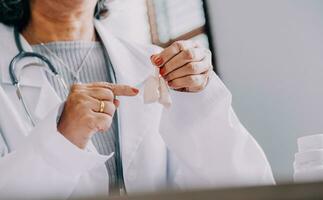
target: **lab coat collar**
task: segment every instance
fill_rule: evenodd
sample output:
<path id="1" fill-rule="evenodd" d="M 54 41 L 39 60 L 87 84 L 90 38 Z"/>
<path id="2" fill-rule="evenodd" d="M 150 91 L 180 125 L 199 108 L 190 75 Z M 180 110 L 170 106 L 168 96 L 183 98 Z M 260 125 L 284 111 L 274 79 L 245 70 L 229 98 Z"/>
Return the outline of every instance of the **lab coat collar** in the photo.
<path id="1" fill-rule="evenodd" d="M 137 61 L 144 56 L 147 56 L 143 53 L 141 53 L 137 50 L 133 51 L 128 43 L 124 40 L 111 33 L 107 27 L 103 25 L 101 21 L 97 20 L 94 20 L 96 30 L 109 54 L 109 57 L 114 67 L 116 74 L 117 78 L 117 82 L 120 83 L 130 85 L 136 87 L 142 86 L 145 80 L 149 75 L 153 74 L 153 67 L 149 68 L 146 65 L 150 63 L 137 63 L 133 61 Z M 135 66 L 136 64 L 141 66 Z M 124 47 L 127 46 L 127 48 Z"/>

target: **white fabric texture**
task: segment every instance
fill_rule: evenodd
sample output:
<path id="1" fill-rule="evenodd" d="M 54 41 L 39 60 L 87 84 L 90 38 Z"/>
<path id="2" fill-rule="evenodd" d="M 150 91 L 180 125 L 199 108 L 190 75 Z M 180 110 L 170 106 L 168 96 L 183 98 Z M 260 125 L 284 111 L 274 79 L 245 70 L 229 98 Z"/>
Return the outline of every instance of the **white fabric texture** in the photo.
<path id="1" fill-rule="evenodd" d="M 144 89 L 144 103 L 146 104 L 151 103 L 158 102 L 167 108 L 170 108 L 172 102 L 169 91 L 169 86 L 168 86 L 166 81 L 159 73 L 159 68 L 155 67 L 155 74 L 154 76 L 152 75 L 147 78 L 145 82 Z"/>

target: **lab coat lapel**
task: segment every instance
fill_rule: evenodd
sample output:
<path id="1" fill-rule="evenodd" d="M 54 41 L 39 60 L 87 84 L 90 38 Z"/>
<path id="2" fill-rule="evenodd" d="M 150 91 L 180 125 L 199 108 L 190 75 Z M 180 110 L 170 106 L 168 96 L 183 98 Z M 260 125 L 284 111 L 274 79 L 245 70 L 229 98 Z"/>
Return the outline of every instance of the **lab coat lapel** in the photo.
<path id="1" fill-rule="evenodd" d="M 131 49 L 131 46 L 127 46 L 127 42 L 115 36 L 99 21 L 95 19 L 95 27 L 104 45 L 107 50 L 117 76 L 117 81 L 120 83 L 126 84 L 134 86 L 142 86 L 146 78 L 150 75 L 154 73 L 153 65 L 150 69 L 146 66 L 144 66 L 148 64 L 142 61 L 145 55 L 135 50 Z"/>
<path id="2" fill-rule="evenodd" d="M 119 109 L 120 136 L 121 140 L 122 159 L 123 163 L 125 176 L 127 177 L 128 170 L 136 154 L 143 139 L 152 127 L 156 125 L 151 123 L 151 114 L 154 110 L 152 105 L 144 105 L 143 102 L 142 90 L 136 97 L 120 97 L 121 105 Z M 143 84 L 146 78 L 153 73 L 153 67 L 150 68 L 142 62 L 143 58 L 143 55 L 135 55 L 141 53 L 133 51 L 133 50 L 119 39 L 112 35 L 99 21 L 95 21 L 96 29 L 100 36 L 109 54 L 110 59 L 115 69 L 117 81 L 120 84 L 125 84 L 137 87 L 141 90 L 143 89 Z"/>
<path id="3" fill-rule="evenodd" d="M 20 83 L 25 100 L 31 111 L 36 121 L 45 117 L 47 113 L 55 107 L 60 101 L 59 97 L 58 97 L 53 89 L 49 84 L 46 77 L 43 69 L 38 60 L 34 58 L 25 58 L 17 63 L 16 72 L 20 81 Z M 8 45 L 6 46 L 0 46 L 3 57 L 3 61 L 1 63 L 1 79 L 2 83 L 8 85 L 8 87 L 14 87 L 12 84 L 9 73 L 9 64 L 14 56 L 18 55 L 18 50 L 15 43 L 14 36 L 12 27 L 7 30 L 2 32 L 2 34 L 7 34 L 3 36 L 8 39 L 7 43 L 2 45 Z M 25 51 L 32 51 L 31 47 L 25 39 L 20 35 L 22 46 Z M 11 99 L 15 99 L 19 106 L 21 103 L 14 92 L 9 94 Z M 22 70 L 20 69 L 25 68 Z"/>

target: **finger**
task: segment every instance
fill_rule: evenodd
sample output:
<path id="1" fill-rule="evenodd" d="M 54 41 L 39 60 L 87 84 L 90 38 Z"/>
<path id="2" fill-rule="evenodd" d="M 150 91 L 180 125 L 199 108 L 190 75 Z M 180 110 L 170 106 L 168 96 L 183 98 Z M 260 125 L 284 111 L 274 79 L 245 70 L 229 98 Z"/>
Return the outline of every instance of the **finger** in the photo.
<path id="1" fill-rule="evenodd" d="M 198 86 L 193 87 L 189 87 L 188 90 L 190 92 L 198 92 L 205 88 L 208 82 L 209 78 L 209 77 L 208 75 L 205 79 L 204 83 Z"/>
<path id="2" fill-rule="evenodd" d="M 192 75 L 184 77 L 179 78 L 168 82 L 168 85 L 173 89 L 188 88 L 193 87 L 197 87 L 204 84 L 206 79 L 207 79 L 208 75 L 206 74 L 200 74 L 198 75 Z"/>
<path id="3" fill-rule="evenodd" d="M 87 84 L 89 85 L 87 86 L 91 88 L 96 87 L 101 87 L 106 88 L 111 90 L 115 96 L 135 96 L 138 94 L 139 90 L 136 88 L 126 85 L 114 84 L 106 82 L 96 82 L 94 83 Z"/>
<path id="4" fill-rule="evenodd" d="M 90 88 L 86 88 L 80 91 L 82 91 L 86 93 L 93 98 L 100 100 L 111 101 L 114 99 L 114 95 L 112 91 L 112 90 L 106 88 L 100 87 L 94 87 Z"/>
<path id="5" fill-rule="evenodd" d="M 103 113 L 111 116 L 112 118 L 115 112 L 116 108 L 116 107 L 113 101 L 105 101 L 95 100 L 97 101 L 92 101 L 92 111 L 96 112 L 97 113 Z M 100 112 L 101 108 L 101 101 L 103 104 L 103 110 L 104 111 Z"/>
<path id="6" fill-rule="evenodd" d="M 97 129 L 98 132 L 104 132 L 108 130 L 111 126 L 113 117 L 112 117 L 109 115 L 102 113 L 93 113 L 93 114 L 95 118 L 95 122 Z"/>
<path id="7" fill-rule="evenodd" d="M 212 66 L 208 58 L 204 58 L 202 61 L 198 62 L 191 62 L 171 72 L 165 76 L 163 77 L 168 81 L 169 81 L 186 76 L 190 75 L 194 75 L 201 74 L 209 70 Z"/>
<path id="8" fill-rule="evenodd" d="M 112 86 L 112 90 L 115 95 L 118 96 L 136 96 L 139 92 L 140 91 L 136 88 L 126 85 L 113 84 Z"/>
<path id="9" fill-rule="evenodd" d="M 191 62 L 195 62 L 203 60 L 207 55 L 205 51 L 205 49 L 200 48 L 196 48 L 194 49 L 190 49 L 182 51 L 163 66 L 160 70 L 160 74 L 163 76 L 165 76 L 171 72 Z"/>
<path id="10" fill-rule="evenodd" d="M 190 62 L 170 72 L 163 76 L 167 81 L 171 81 L 171 80 L 185 76 L 199 74 L 203 73 L 213 67 L 212 66 L 211 56 L 209 53 L 207 56 L 200 61 L 198 62 Z"/>
<path id="11" fill-rule="evenodd" d="M 160 54 L 154 55 L 151 57 L 152 63 L 156 65 L 157 66 L 161 66 L 167 62 L 182 51 L 188 49 L 194 48 L 198 46 L 197 45 L 195 42 L 191 41 L 176 41 L 178 42 L 174 42 L 173 44 L 166 48 Z"/>
<path id="12" fill-rule="evenodd" d="M 86 86 L 85 84 L 76 83 L 72 85 L 71 84 L 70 91 L 71 92 L 78 90 L 84 89 Z"/>
<path id="13" fill-rule="evenodd" d="M 181 67 L 186 64 L 190 63 L 191 62 L 195 62 L 203 60 L 207 55 L 208 57 L 207 51 L 203 48 L 195 48 L 193 49 L 189 49 L 182 51 L 163 66 L 160 70 L 160 74 L 163 76 L 164 76 L 173 71 Z"/>

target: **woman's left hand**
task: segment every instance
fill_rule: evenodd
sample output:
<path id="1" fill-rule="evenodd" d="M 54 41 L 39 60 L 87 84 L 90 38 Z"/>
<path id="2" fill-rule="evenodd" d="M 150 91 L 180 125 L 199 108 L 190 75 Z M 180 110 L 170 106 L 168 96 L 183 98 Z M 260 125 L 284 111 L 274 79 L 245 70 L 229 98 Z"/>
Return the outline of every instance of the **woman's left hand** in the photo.
<path id="1" fill-rule="evenodd" d="M 160 68 L 160 73 L 165 79 L 170 87 L 175 90 L 189 92 L 198 92 L 202 90 L 206 87 L 208 81 L 209 75 L 213 68 L 212 63 L 211 54 L 210 50 L 202 47 L 196 43 L 192 41 L 178 41 L 163 50 L 161 53 L 151 56 L 151 59 L 154 64 Z"/>

